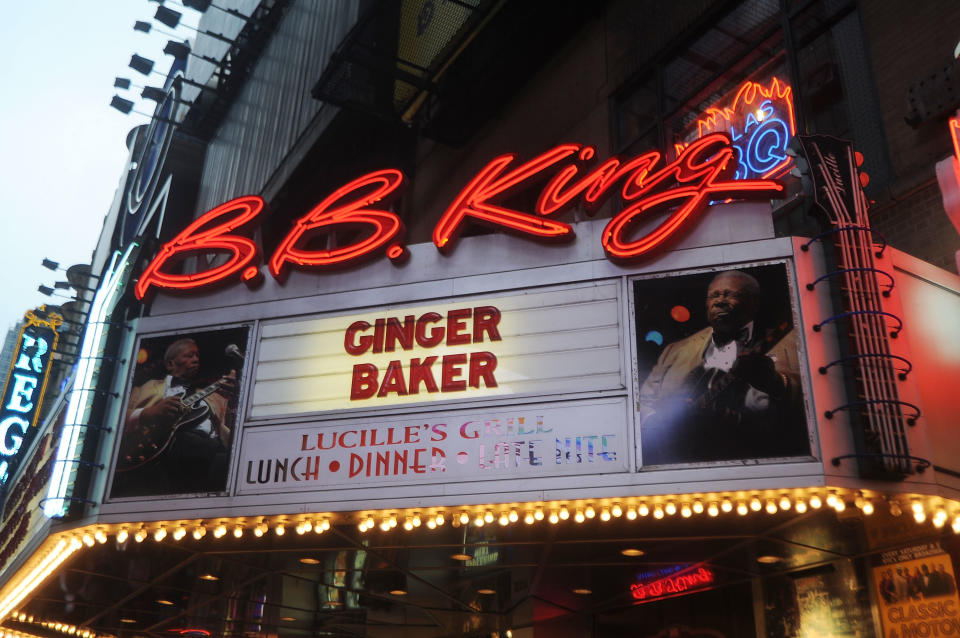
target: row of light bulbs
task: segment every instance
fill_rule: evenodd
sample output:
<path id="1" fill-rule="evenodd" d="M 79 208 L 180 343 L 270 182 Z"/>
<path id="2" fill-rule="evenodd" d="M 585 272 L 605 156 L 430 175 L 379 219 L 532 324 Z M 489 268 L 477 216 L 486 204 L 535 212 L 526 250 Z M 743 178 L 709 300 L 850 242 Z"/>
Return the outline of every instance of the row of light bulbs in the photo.
<path id="1" fill-rule="evenodd" d="M 23 612 L 13 611 L 10 617 L 20 622 L 34 624 L 47 630 L 61 633 L 70 636 L 75 636 L 79 638 L 108 638 L 108 634 L 100 634 L 92 630 L 65 623 L 36 619 L 33 615 L 29 615 Z M 32 635 L 26 633 L 14 630 L 0 630 L 0 638 L 15 637 L 19 638 Z"/>
<path id="2" fill-rule="evenodd" d="M 907 502 L 916 523 L 925 523 L 929 518 L 935 527 L 942 528 L 950 519 L 953 532 L 960 534 L 960 503 L 943 500 L 929 507 L 921 497 L 889 499 L 876 495 L 838 490 L 819 491 L 809 490 L 797 493 L 710 494 L 694 497 L 664 497 L 653 500 L 631 499 L 598 503 L 586 501 L 477 506 L 448 509 L 367 511 L 359 513 L 358 530 L 367 532 L 377 528 L 385 532 L 399 527 L 409 532 L 422 527 L 433 530 L 449 522 L 452 526 L 471 525 L 478 527 L 495 524 L 505 526 L 520 522 L 530 525 L 545 520 L 553 525 L 571 519 L 578 524 L 596 518 L 604 522 L 620 518 L 634 520 L 650 516 L 657 520 L 677 515 L 685 518 L 703 514 L 713 517 L 733 512 L 742 516 L 752 513 L 765 512 L 770 515 L 792 510 L 800 514 L 827 506 L 840 513 L 852 505 L 867 517 L 875 511 L 875 502 L 886 501 L 891 515 L 900 516 Z M 178 542 L 190 534 L 196 541 L 201 539 L 210 531 L 213 537 L 219 539 L 229 534 L 241 539 L 248 530 L 257 538 L 271 532 L 280 537 L 291 528 L 298 536 L 311 532 L 320 534 L 332 528 L 332 515 L 325 514 L 293 520 L 286 516 L 223 520 L 213 523 L 200 520 L 142 524 L 137 527 L 121 526 L 114 530 L 117 542 L 124 543 L 130 538 L 139 544 L 151 536 L 157 543 L 169 537 Z M 111 530 L 104 526 L 79 530 L 73 537 L 89 547 L 107 542 Z"/>

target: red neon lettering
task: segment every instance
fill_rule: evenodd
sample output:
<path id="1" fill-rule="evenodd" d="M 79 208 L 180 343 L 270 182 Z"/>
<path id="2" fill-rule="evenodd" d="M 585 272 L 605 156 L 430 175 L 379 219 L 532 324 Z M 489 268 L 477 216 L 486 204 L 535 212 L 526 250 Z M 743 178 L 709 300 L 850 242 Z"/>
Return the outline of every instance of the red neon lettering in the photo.
<path id="1" fill-rule="evenodd" d="M 690 589 L 706 585 L 714 581 L 714 574 L 711 570 L 701 567 L 694 571 L 687 573 L 670 576 L 650 583 L 635 583 L 630 586 L 632 596 L 639 600 L 675 593 L 681 593 Z"/>
<path id="2" fill-rule="evenodd" d="M 517 158 L 515 154 L 502 155 L 491 161 L 460 193 L 438 222 L 433 233 L 433 240 L 438 249 L 445 253 L 452 249 L 464 221 L 468 217 L 538 237 L 556 239 L 572 236 L 573 231 L 570 225 L 493 204 L 488 201 L 501 194 L 569 156 L 579 150 L 579 145 L 565 144 L 556 147 L 503 175 L 503 171 Z"/>
<path id="3" fill-rule="evenodd" d="M 141 275 L 134 289 L 136 299 L 143 299 L 151 286 L 164 289 L 185 290 L 202 287 L 225 279 L 252 265 L 258 253 L 256 243 L 245 237 L 227 234 L 255 218 L 263 208 L 264 202 L 259 196 L 246 196 L 231 200 L 203 214 L 163 247 Z M 225 263 L 196 273 L 178 274 L 163 272 L 162 267 L 176 257 L 178 261 L 192 254 L 212 251 L 225 251 L 231 255 Z M 210 226 L 211 222 L 231 215 L 228 221 Z M 248 279 L 255 275 L 255 268 L 247 278 Z"/>
<path id="4" fill-rule="evenodd" d="M 368 208 L 374 204 L 394 195 L 405 181 L 402 172 L 395 169 L 386 169 L 373 172 L 356 179 L 336 190 L 311 211 L 297 221 L 292 229 L 280 244 L 270 260 L 270 272 L 275 277 L 279 277 L 286 261 L 301 266 L 327 266 L 340 265 L 368 255 L 402 235 L 403 225 L 394 212 Z M 366 237 L 350 245 L 326 250 L 307 250 L 296 247 L 304 234 L 318 229 L 357 224 L 369 227 L 372 232 Z M 353 200 L 341 201 L 371 187 L 375 187 L 365 194 Z"/>
<path id="5" fill-rule="evenodd" d="M 719 133 L 706 136 L 690 144 L 676 160 L 641 183 L 634 176 L 623 185 L 623 196 L 626 201 L 637 200 L 611 220 L 603 231 L 601 244 L 612 259 L 634 259 L 649 252 L 676 234 L 680 228 L 703 211 L 711 200 L 736 199 L 767 199 L 781 196 L 784 190 L 783 186 L 773 180 L 726 180 L 735 172 L 734 153 L 725 134 Z M 627 240 L 630 227 L 649 211 L 667 207 L 677 206 L 654 230 L 634 241 Z"/>
<path id="6" fill-rule="evenodd" d="M 954 150 L 954 155 L 960 162 L 960 120 L 955 117 L 950 117 L 948 123 Z"/>
<path id="7" fill-rule="evenodd" d="M 630 181 L 638 180 L 642 182 L 644 175 L 658 163 L 662 155 L 655 150 L 638 156 L 621 165 L 620 158 L 610 158 L 570 187 L 566 185 L 581 170 L 575 165 L 564 167 L 546 186 L 539 196 L 534 211 L 541 215 L 549 215 L 569 205 L 578 195 L 582 194 L 587 211 L 592 214 L 603 202 L 615 184 L 625 175 L 634 173 Z M 589 159 L 589 155 L 585 158 L 581 152 L 581 159 Z"/>

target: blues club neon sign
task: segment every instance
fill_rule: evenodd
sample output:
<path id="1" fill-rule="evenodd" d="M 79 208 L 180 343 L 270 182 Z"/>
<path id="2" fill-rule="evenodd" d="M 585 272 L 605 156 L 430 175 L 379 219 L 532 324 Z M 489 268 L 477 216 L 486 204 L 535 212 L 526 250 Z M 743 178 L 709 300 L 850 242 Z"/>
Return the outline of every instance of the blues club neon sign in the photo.
<path id="1" fill-rule="evenodd" d="M 609 259 L 623 262 L 642 258 L 662 247 L 693 223 L 711 203 L 733 200 L 766 200 L 784 197 L 784 186 L 770 177 L 737 179 L 737 148 L 728 132 L 708 133 L 685 146 L 673 161 L 659 151 L 649 151 L 629 158 L 613 157 L 598 162 L 596 147 L 563 143 L 522 164 L 515 153 L 495 157 L 471 179 L 446 209 L 432 231 L 433 244 L 445 255 L 452 252 L 465 225 L 481 223 L 537 241 L 568 241 L 574 239 L 574 227 L 556 218 L 558 214 L 580 203 L 590 214 L 617 190 L 623 206 L 602 231 L 601 243 Z M 383 254 L 396 262 L 406 257 L 403 223 L 388 205 L 400 193 L 407 178 L 398 169 L 383 169 L 362 176 L 340 187 L 296 221 L 266 263 L 271 275 L 281 280 L 289 268 L 338 268 Z M 133 292 L 141 300 L 153 289 L 196 290 L 237 278 L 250 282 L 259 276 L 262 259 L 259 247 L 250 236 L 266 204 L 259 196 L 241 196 L 203 214 L 161 248 L 139 278 Z M 361 229 L 360 238 L 332 249 L 308 248 L 311 236 L 342 229 Z M 544 184 L 530 211 L 512 209 L 503 202 L 533 183 Z M 177 269 L 188 256 L 222 254 L 221 261 L 188 274 Z M 636 238 L 635 226 L 652 218 L 659 222 L 652 230 Z"/>
<path id="2" fill-rule="evenodd" d="M 795 123 L 792 88 L 774 76 L 766 85 L 752 81 L 745 82 L 732 93 L 733 97 L 708 108 L 690 127 L 687 139 L 698 139 L 711 133 L 724 132 L 729 134 L 736 153 L 737 167 L 734 179 L 750 179 L 776 177 L 783 175 L 789 170 L 791 159 L 786 152 L 788 144 L 795 134 Z M 679 143 L 674 145 L 678 153 L 686 147 L 687 143 Z"/>
<path id="3" fill-rule="evenodd" d="M 5 385 L 0 410 L 0 487 L 5 487 L 18 462 L 22 452 L 29 444 L 36 430 L 35 425 L 40 413 L 40 404 L 48 377 L 50 359 L 57 344 L 58 330 L 63 318 L 53 312 L 41 317 L 31 310 L 25 314 L 26 323 L 19 334 L 18 343 L 12 359 L 12 366 Z"/>

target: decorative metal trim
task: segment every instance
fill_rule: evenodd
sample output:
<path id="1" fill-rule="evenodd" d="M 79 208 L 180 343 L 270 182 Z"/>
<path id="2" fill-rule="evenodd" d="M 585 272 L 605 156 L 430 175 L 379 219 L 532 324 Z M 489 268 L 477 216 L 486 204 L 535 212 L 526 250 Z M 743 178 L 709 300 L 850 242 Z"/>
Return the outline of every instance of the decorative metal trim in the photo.
<path id="1" fill-rule="evenodd" d="M 828 419 L 832 419 L 836 412 L 858 406 L 878 404 L 894 404 L 908 407 L 915 410 L 915 414 L 907 416 L 907 423 L 911 426 L 915 425 L 916 421 L 922 414 L 920 408 L 914 404 L 897 399 L 868 399 L 847 403 L 830 410 L 824 411 L 824 416 Z"/>
<path id="2" fill-rule="evenodd" d="M 815 236 L 801 246 L 801 251 L 805 252 L 809 251 L 809 247 L 813 242 L 818 241 L 825 237 L 839 232 L 848 231 L 866 231 L 879 237 L 882 243 L 880 250 L 873 254 L 877 257 L 882 257 L 884 251 L 888 244 L 883 234 L 872 228 L 864 226 L 857 226 L 853 225 L 834 228 L 819 234 Z"/>
<path id="3" fill-rule="evenodd" d="M 906 379 L 908 374 L 912 371 L 913 367 L 912 362 L 902 356 L 886 353 L 864 353 L 862 354 L 856 354 L 843 357 L 818 368 L 820 374 L 825 375 L 830 367 L 839 364 L 844 364 L 850 361 L 864 358 L 873 357 L 895 359 L 907 363 L 907 369 L 899 368 L 898 377 L 901 381 Z"/>
<path id="4" fill-rule="evenodd" d="M 897 338 L 903 327 L 903 321 L 897 316 L 888 312 L 876 310 L 856 310 L 849 311 L 832 316 L 812 326 L 813 332 L 819 332 L 823 325 L 834 321 L 856 315 L 867 314 L 888 316 L 897 320 L 898 324 L 895 330 L 890 333 L 890 338 Z"/>
<path id="5" fill-rule="evenodd" d="M 843 274 L 851 272 L 872 272 L 882 274 L 889 278 L 889 286 L 881 294 L 885 297 L 889 297 L 895 285 L 895 280 L 891 274 L 883 270 L 871 267 L 858 267 L 854 268 L 842 268 L 823 275 L 819 277 L 812 282 L 806 284 L 806 289 L 812 291 L 819 282 L 839 274 Z"/>
<path id="6" fill-rule="evenodd" d="M 841 460 L 852 458 L 863 458 L 888 459 L 908 460 L 916 463 L 915 472 L 922 473 L 931 466 L 931 462 L 924 458 L 907 455 L 879 453 L 862 453 L 860 454 L 849 454 L 835 457 L 831 459 L 831 464 L 837 468 L 840 464 Z"/>

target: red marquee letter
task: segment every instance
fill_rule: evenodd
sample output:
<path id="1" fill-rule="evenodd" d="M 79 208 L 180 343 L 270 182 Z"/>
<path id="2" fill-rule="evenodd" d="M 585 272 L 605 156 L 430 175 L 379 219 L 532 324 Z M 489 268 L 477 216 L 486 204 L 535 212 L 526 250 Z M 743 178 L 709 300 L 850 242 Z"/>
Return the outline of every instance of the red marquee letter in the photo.
<path id="1" fill-rule="evenodd" d="M 251 265 L 258 253 L 255 243 L 246 237 L 227 234 L 255 218 L 265 204 L 259 196 L 245 196 L 226 202 L 202 215 L 162 248 L 140 277 L 134 290 L 136 299 L 143 299 L 150 287 L 185 290 L 202 287 L 222 280 L 242 270 L 244 279 L 249 279 L 256 275 L 256 268 Z M 162 267 L 175 257 L 184 258 L 190 254 L 206 251 L 227 251 L 231 256 L 225 263 L 197 273 L 185 274 L 174 274 L 163 272 Z M 220 217 L 237 213 L 241 213 L 226 222 L 201 230 Z"/>
<path id="2" fill-rule="evenodd" d="M 269 268 L 274 277 L 279 276 L 286 261 L 302 266 L 330 266 L 342 264 L 368 255 L 402 234 L 403 226 L 396 214 L 388 211 L 366 208 L 394 194 L 405 182 L 402 172 L 395 169 L 385 169 L 370 173 L 354 180 L 335 191 L 308 213 L 297 221 L 271 258 Z M 337 226 L 365 225 L 373 231 L 366 237 L 352 244 L 328 250 L 307 250 L 295 247 L 305 233 L 320 228 L 329 228 Z M 374 185 L 374 190 L 351 201 L 340 202 L 348 196 Z"/>
<path id="3" fill-rule="evenodd" d="M 503 155 L 492 160 L 460 193 L 435 226 L 433 240 L 438 249 L 445 253 L 452 249 L 459 231 L 466 217 L 470 217 L 538 237 L 554 239 L 571 236 L 573 232 L 570 225 L 493 204 L 488 201 L 578 151 L 580 145 L 566 144 L 558 146 L 502 176 L 503 171 L 517 158 L 514 154 Z"/>

